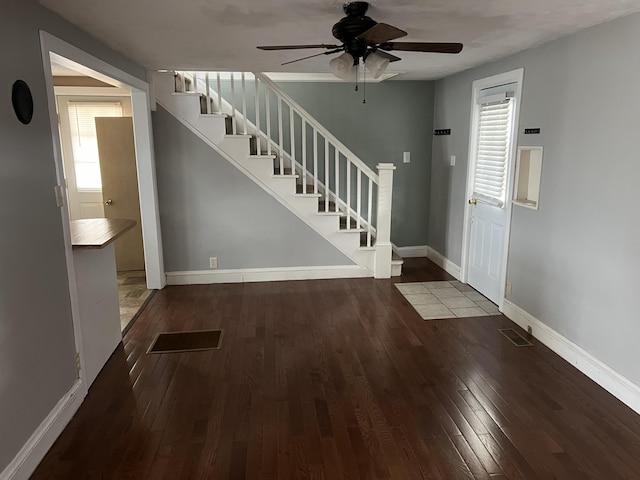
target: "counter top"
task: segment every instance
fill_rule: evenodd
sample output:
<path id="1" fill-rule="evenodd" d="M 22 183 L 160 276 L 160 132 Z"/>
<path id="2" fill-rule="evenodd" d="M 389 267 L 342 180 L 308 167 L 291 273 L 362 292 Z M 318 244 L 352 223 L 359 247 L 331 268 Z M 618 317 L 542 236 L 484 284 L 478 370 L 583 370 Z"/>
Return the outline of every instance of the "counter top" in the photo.
<path id="1" fill-rule="evenodd" d="M 73 249 L 100 249 L 105 247 L 114 241 L 136 225 L 135 220 L 122 219 L 92 218 L 94 219 L 86 219 L 74 220 L 70 222 L 71 230 L 71 239 Z"/>

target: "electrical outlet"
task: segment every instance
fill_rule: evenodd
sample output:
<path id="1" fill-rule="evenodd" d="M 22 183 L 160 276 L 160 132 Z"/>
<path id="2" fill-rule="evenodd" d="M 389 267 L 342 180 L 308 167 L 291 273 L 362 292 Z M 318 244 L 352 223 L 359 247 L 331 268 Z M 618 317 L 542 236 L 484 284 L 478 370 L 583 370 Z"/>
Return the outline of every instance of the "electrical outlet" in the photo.
<path id="1" fill-rule="evenodd" d="M 209 261 L 210 263 L 210 269 L 217 269 L 218 267 L 218 261 L 217 257 L 210 257 Z"/>
<path id="2" fill-rule="evenodd" d="M 505 290 L 505 293 L 506 297 L 510 297 L 512 293 L 512 284 L 509 282 L 507 282 Z"/>

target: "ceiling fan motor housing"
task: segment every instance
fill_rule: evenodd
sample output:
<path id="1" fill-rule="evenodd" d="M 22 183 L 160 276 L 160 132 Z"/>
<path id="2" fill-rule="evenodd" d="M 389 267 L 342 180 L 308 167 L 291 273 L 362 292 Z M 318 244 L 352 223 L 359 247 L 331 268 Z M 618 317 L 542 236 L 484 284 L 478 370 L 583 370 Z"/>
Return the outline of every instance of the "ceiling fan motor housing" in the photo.
<path id="1" fill-rule="evenodd" d="M 347 15 L 335 24 L 332 29 L 333 36 L 345 45 L 345 51 L 354 57 L 354 64 L 357 64 L 359 58 L 365 56 L 367 52 L 367 47 L 366 43 L 358 39 L 357 37 L 374 26 L 378 23 L 369 17 L 365 15 L 369 6 L 368 2 L 350 2 L 344 4 L 343 10 Z"/>

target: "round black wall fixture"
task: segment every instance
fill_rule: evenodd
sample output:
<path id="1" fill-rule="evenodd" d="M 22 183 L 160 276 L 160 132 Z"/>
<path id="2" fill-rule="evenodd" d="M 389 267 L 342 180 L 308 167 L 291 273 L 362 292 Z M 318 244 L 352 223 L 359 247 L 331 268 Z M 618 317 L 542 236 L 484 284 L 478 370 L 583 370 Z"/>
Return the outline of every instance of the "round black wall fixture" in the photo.
<path id="1" fill-rule="evenodd" d="M 20 122 L 24 124 L 29 124 L 32 119 L 34 106 L 32 97 L 29 86 L 22 80 L 18 80 L 14 82 L 12 90 L 12 102 L 15 113 Z"/>

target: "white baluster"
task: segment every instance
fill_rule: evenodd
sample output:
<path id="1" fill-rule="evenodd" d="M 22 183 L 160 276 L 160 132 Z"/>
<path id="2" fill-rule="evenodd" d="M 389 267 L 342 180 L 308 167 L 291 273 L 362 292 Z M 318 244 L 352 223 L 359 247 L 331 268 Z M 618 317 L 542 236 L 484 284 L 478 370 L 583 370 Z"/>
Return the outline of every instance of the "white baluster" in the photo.
<path id="1" fill-rule="evenodd" d="M 221 91 L 221 81 L 220 74 L 218 71 L 216 74 L 216 82 L 218 101 L 218 113 L 222 114 L 223 112 L 222 96 Z"/>
<path id="2" fill-rule="evenodd" d="M 266 125 L 267 131 L 267 151 L 268 155 L 272 155 L 271 138 L 271 122 L 270 99 L 270 92 L 269 88 L 265 85 L 265 107 L 266 117 L 267 127 Z"/>
<path id="3" fill-rule="evenodd" d="M 314 194 L 318 194 L 318 148 L 317 139 L 318 133 L 314 126 L 312 130 L 313 136 L 313 164 L 314 186 Z"/>
<path id="4" fill-rule="evenodd" d="M 197 93 L 197 72 L 193 71 L 195 72 L 192 72 L 192 88 L 195 93 Z"/>
<path id="5" fill-rule="evenodd" d="M 356 228 L 359 229 L 361 228 L 361 199 L 362 195 L 361 190 L 361 183 L 362 173 L 359 167 L 356 169 L 357 179 L 357 198 L 356 221 L 357 223 Z"/>
<path id="6" fill-rule="evenodd" d="M 325 173 L 324 177 L 325 183 L 325 212 L 329 212 L 329 195 L 330 191 L 329 184 L 329 145 L 328 140 L 329 139 L 325 138 Z"/>
<path id="7" fill-rule="evenodd" d="M 284 166 L 283 143 L 283 130 L 282 107 L 282 100 L 278 95 L 278 135 L 279 143 L 278 141 L 279 151 L 280 175 L 284 175 Z"/>
<path id="8" fill-rule="evenodd" d="M 371 224 L 372 218 L 372 204 L 373 182 L 369 176 L 368 181 L 368 206 L 367 221 L 368 225 L 367 232 L 367 247 L 371 247 L 372 223 Z"/>
<path id="9" fill-rule="evenodd" d="M 232 72 L 230 75 L 231 90 L 232 124 L 232 134 L 235 135 L 237 134 L 236 111 L 235 104 L 235 88 L 234 75 Z"/>
<path id="10" fill-rule="evenodd" d="M 307 154 L 306 149 L 306 139 L 307 135 L 306 121 L 303 119 L 301 119 L 302 133 L 302 141 L 301 145 L 302 151 L 302 177 L 303 193 L 306 194 L 307 192 L 307 175 L 306 158 Z"/>
<path id="11" fill-rule="evenodd" d="M 290 130 L 290 145 L 291 167 L 291 174 L 294 175 L 295 173 L 295 132 L 294 115 L 293 108 L 289 105 L 289 110 L 290 116 L 289 114 Z"/>
<path id="12" fill-rule="evenodd" d="M 335 167 L 334 165 L 335 173 L 334 171 L 335 179 L 335 187 L 334 185 L 335 193 L 335 198 L 336 206 L 340 205 L 339 204 L 339 156 L 340 154 L 338 148 L 334 144 L 335 160 Z"/>
<path id="13" fill-rule="evenodd" d="M 246 98 L 246 87 L 245 74 L 243 71 L 241 74 L 242 100 L 242 104 L 243 126 L 243 134 L 248 135 L 247 113 Z"/>
<path id="14" fill-rule="evenodd" d="M 391 278 L 391 264 L 392 248 L 390 240 L 393 181 L 393 172 L 396 168 L 392 163 L 377 164 L 379 173 L 378 196 L 377 218 L 376 227 L 377 228 L 374 261 L 374 278 Z"/>
<path id="15" fill-rule="evenodd" d="M 346 212 L 347 216 L 347 229 L 350 229 L 351 205 L 352 203 L 351 192 L 351 169 L 352 167 L 350 159 L 347 158 L 347 175 L 346 179 L 347 185 Z"/>
<path id="16" fill-rule="evenodd" d="M 211 100 L 210 90 L 209 79 L 209 73 L 207 72 L 205 73 L 206 93 L 206 113 L 208 114 L 212 113 L 210 108 Z"/>
<path id="17" fill-rule="evenodd" d="M 256 123 L 255 121 L 256 129 L 256 136 L 257 150 L 257 154 L 261 154 L 262 151 L 261 146 L 261 139 L 260 120 L 259 97 L 259 85 L 257 76 L 255 76 L 255 113 Z"/>

